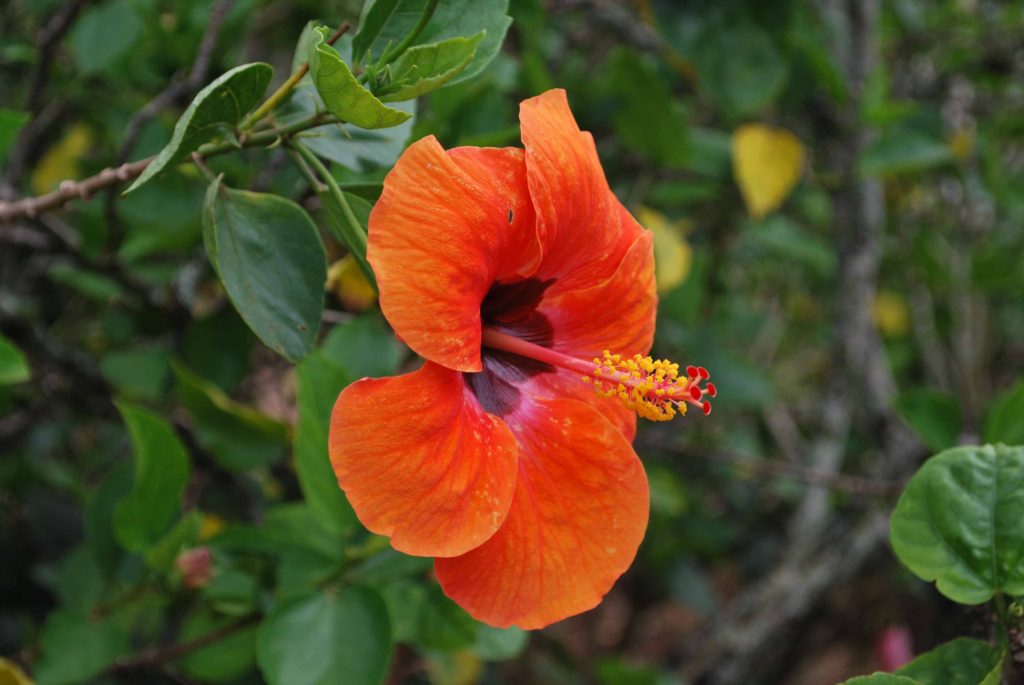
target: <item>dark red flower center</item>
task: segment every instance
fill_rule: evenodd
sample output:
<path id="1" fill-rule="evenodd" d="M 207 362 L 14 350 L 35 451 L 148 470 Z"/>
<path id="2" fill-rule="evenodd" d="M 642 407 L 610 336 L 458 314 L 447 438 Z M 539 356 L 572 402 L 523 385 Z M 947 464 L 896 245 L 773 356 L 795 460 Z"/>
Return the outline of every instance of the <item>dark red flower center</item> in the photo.
<path id="1" fill-rule="evenodd" d="M 550 347 L 553 341 L 553 328 L 545 315 L 537 311 L 537 307 L 547 289 L 554 283 L 554 279 L 544 280 L 531 278 L 511 283 L 494 283 L 480 305 L 482 325 L 544 347 Z M 520 401 L 520 391 L 516 385 L 538 374 L 555 372 L 555 367 L 549 364 L 507 352 L 483 347 L 481 353 L 483 368 L 481 372 L 464 374 L 465 382 L 486 411 L 497 416 L 504 416 L 515 410 Z"/>

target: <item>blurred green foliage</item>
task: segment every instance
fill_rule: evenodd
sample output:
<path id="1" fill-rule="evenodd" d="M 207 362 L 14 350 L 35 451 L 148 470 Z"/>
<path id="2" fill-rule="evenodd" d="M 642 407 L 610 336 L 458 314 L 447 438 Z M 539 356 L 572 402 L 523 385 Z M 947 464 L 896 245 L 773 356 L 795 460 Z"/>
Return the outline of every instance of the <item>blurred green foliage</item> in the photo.
<path id="1" fill-rule="evenodd" d="M 1024 443 L 1024 98 L 1024 10 L 1019 3 L 903 0 L 882 3 L 869 37 L 880 51 L 869 72 L 851 78 L 857 12 L 813 2 L 442 0 L 405 62 L 379 63 L 413 26 L 425 0 L 379 0 L 364 11 L 359 1 L 11 0 L 0 22 L 0 191 L 5 199 L 49 192 L 62 181 L 159 153 L 164 159 L 123 198 L 113 189 L 54 213 L 0 228 L 0 652 L 24 665 L 39 685 L 88 682 L 332 684 L 393 683 L 585 683 L 655 685 L 685 682 L 679 644 L 696 638 L 740 591 L 783 561 L 790 518 L 809 489 L 803 461 L 828 420 L 820 414 L 833 389 L 848 223 L 862 219 L 848 202 L 856 184 L 882 183 L 878 291 L 869 313 L 895 386 L 891 409 L 920 440 L 913 460 L 963 442 Z M 664 219 L 668 242 L 688 249 L 687 273 L 660 295 L 657 353 L 712 369 L 720 397 L 711 419 L 641 430 L 637 444 L 650 473 L 653 518 L 638 561 L 601 608 L 536 636 L 479 625 L 439 592 L 426 560 L 400 555 L 360 526 L 329 470 L 327 436 L 331 404 L 349 381 L 405 370 L 413 360 L 376 311 L 358 311 L 322 286 L 379 194 L 383 177 L 409 141 L 435 134 L 443 145 L 517 145 L 519 100 L 552 87 L 565 88 L 581 128 L 592 132 L 612 188 L 632 210 L 646 208 Z M 733 132 L 756 123 L 794 135 L 807 159 L 786 170 L 764 161 L 754 182 L 793 173 L 796 185 L 777 190 L 767 217 L 748 210 L 737 183 Z M 298 138 L 330 171 L 318 177 L 273 142 L 245 147 L 238 123 L 312 53 L 317 66 L 276 113 L 273 126 L 288 127 L 326 111 L 353 123 L 311 130 Z M 937 618 L 951 613 L 888 559 L 858 591 L 877 612 L 848 617 L 861 644 L 902 614 L 876 598 L 879 581 L 893 594 L 916 593 L 924 648 L 958 634 Z M 843 471 L 884 479 L 902 475 L 880 462 L 877 408 L 857 394 L 849 435 L 842 441 Z M 202 83 L 171 98 L 126 141 L 136 114 L 169 85 L 187 79 L 215 13 L 225 10 Z M 784 683 L 788 666 L 820 656 L 797 640 L 758 676 Z M 864 496 L 838 489 L 829 497 L 829 521 L 845 522 L 866 505 Z M 939 682 L 940 655 L 896 675 L 858 682 Z M 994 648 L 976 641 L 959 645 L 987 677 Z M 196 92 L 233 68 L 239 89 L 214 87 L 189 108 Z M 976 516 L 1019 519 L 1011 496 Z M 204 170 L 186 162 L 201 144 L 220 146 Z M 73 5 L 68 30 L 51 46 L 44 39 Z M 321 42 L 343 20 L 356 27 L 330 48 Z M 319 100 L 323 85 L 349 88 L 350 98 Z M 982 485 L 958 496 L 979 501 L 990 492 Z M 857 672 L 876 670 L 860 648 Z M 940 508 L 958 493 L 931 492 Z M 788 471 L 760 468 L 786 459 Z"/>

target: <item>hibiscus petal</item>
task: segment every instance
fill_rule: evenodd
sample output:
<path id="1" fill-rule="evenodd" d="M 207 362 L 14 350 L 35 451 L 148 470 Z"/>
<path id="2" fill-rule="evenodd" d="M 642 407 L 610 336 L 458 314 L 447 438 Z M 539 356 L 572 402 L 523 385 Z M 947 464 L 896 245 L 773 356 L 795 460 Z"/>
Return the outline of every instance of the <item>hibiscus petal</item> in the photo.
<path id="1" fill-rule="evenodd" d="M 633 560 L 647 525 L 649 490 L 642 464 L 620 432 L 588 404 L 564 400 L 540 400 L 519 419 L 510 424 L 520 442 L 519 479 L 506 523 L 489 541 L 461 556 L 436 560 L 435 571 L 445 593 L 475 617 L 494 626 L 516 625 L 526 629 L 536 629 L 595 607 Z"/>
<path id="2" fill-rule="evenodd" d="M 557 350 L 576 357 L 588 359 L 598 356 L 606 349 L 624 355 L 647 354 L 653 342 L 657 303 L 652 234 L 643 230 L 636 238 L 613 274 L 604 280 L 582 289 L 565 289 L 557 281 L 538 305 L 538 311 L 547 318 L 553 330 L 553 347 Z"/>
<path id="3" fill-rule="evenodd" d="M 561 398 L 578 400 L 592 406 L 616 427 L 631 444 L 636 435 L 637 417 L 635 412 L 627 408 L 620 399 L 601 397 L 595 391 L 593 385 L 583 382 L 580 375 L 563 369 L 559 369 L 554 372 L 536 375 L 522 382 L 523 389 L 530 395 L 537 398 L 557 399 Z"/>
<path id="4" fill-rule="evenodd" d="M 509 428 L 499 419 L 485 412 L 465 386 L 462 374 L 427 361 L 420 370 L 402 376 L 360 380 L 342 391 L 332 413 L 329 443 L 331 461 L 339 483 L 362 523 L 373 532 L 390 537 L 393 548 L 417 556 L 454 556 L 483 544 L 504 523 L 516 483 L 517 443 Z"/>
<path id="5" fill-rule="evenodd" d="M 541 279 L 555 278 L 565 281 L 566 287 L 575 287 L 606 278 L 611 274 L 639 232 L 639 227 L 621 222 L 618 202 L 608 186 L 590 133 L 581 132 L 569 108 L 564 90 L 552 90 L 520 103 L 520 117 L 529 188 L 537 216 L 537 232 L 545 255 L 536 274 Z"/>
<path id="6" fill-rule="evenodd" d="M 459 148 L 446 153 L 431 135 L 409 146 L 385 180 L 384 189 L 370 217 L 367 256 L 378 281 L 381 307 L 395 331 L 417 354 L 454 370 L 480 371 L 480 303 L 496 279 L 531 274 L 539 259 L 532 204 L 529 199 L 522 151 L 514 148 Z"/>

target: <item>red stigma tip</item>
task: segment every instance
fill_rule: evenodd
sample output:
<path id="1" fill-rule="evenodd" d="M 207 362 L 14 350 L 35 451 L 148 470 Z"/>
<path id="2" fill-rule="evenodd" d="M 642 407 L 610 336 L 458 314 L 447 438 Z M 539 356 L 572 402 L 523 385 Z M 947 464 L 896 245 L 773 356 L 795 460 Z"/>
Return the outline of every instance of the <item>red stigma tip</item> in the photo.
<path id="1" fill-rule="evenodd" d="M 705 400 L 702 404 L 703 413 L 706 415 L 710 414 L 712 409 L 711 404 L 710 402 Z"/>
<path id="2" fill-rule="evenodd" d="M 700 366 L 697 370 L 699 374 L 702 379 L 707 380 L 709 377 L 709 373 L 706 368 Z"/>
<path id="3" fill-rule="evenodd" d="M 716 397 L 717 393 L 716 386 L 712 383 L 708 383 L 706 387 L 707 392 L 712 398 Z"/>
<path id="4" fill-rule="evenodd" d="M 695 400 L 700 400 L 702 393 L 700 389 L 696 386 L 690 386 L 689 390 L 691 397 Z"/>
<path id="5" fill-rule="evenodd" d="M 687 376 L 692 378 L 697 376 L 698 372 L 697 367 L 691 365 L 686 367 Z"/>

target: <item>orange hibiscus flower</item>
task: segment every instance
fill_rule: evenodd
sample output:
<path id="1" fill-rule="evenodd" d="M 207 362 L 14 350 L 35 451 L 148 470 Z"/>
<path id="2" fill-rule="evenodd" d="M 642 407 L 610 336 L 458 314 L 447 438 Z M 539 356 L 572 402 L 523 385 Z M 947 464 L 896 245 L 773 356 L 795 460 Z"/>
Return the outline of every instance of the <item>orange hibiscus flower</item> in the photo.
<path id="1" fill-rule="evenodd" d="M 538 628 L 596 606 L 634 558 L 647 526 L 649 491 L 644 469 L 631 446 L 638 414 L 665 420 L 693 403 L 708 413 L 714 391 L 704 370 L 689 366 L 683 378 L 677 365 L 645 358 L 654 334 L 656 299 L 651 237 L 620 204 L 607 185 L 591 136 L 579 130 L 562 90 L 554 90 L 521 103 L 522 149 L 463 147 L 445 151 L 432 136 L 412 144 L 391 171 L 369 220 L 368 255 L 380 288 L 380 307 L 397 334 L 426 361 L 419 370 L 402 376 L 360 380 L 341 392 L 332 414 L 329 452 L 338 481 L 363 524 L 406 554 L 435 557 L 435 572 L 444 592 L 476 618 L 492 625 Z"/>

